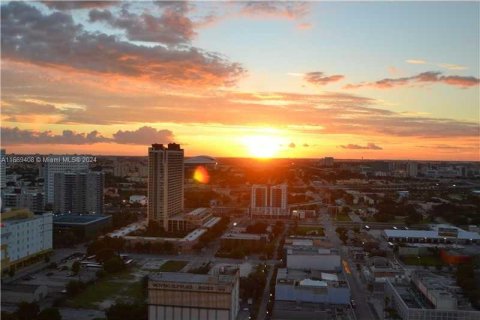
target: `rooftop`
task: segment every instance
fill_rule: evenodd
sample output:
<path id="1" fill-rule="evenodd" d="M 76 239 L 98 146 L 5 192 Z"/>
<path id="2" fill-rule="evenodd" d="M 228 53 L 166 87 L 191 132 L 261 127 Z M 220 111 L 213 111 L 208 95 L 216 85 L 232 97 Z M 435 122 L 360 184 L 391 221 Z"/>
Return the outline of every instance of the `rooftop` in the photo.
<path id="1" fill-rule="evenodd" d="M 261 234 L 241 233 L 226 233 L 220 238 L 223 239 L 229 239 L 248 240 L 260 240 L 267 237 L 267 234 Z"/>
<path id="2" fill-rule="evenodd" d="M 60 215 L 54 215 L 53 219 L 53 223 L 56 224 L 67 224 L 86 225 L 94 223 L 105 220 L 107 220 L 111 219 L 111 215 L 83 215 L 67 214 L 64 214 Z"/>
<path id="3" fill-rule="evenodd" d="M 480 240 L 480 235 L 475 232 L 466 231 L 457 227 L 448 226 L 442 225 L 432 225 L 432 230 L 401 230 L 385 229 L 384 232 L 387 237 L 404 238 L 426 238 L 433 239 L 452 238 L 456 238 L 464 240 Z M 445 228 L 451 230 L 449 233 L 445 232 Z M 457 236 L 454 236 L 456 232 Z"/>
<path id="4" fill-rule="evenodd" d="M 188 283 L 203 284 L 230 284 L 234 282 L 236 277 L 234 275 L 224 274 L 213 275 L 207 274 L 199 274 L 176 272 L 161 272 L 159 273 L 151 274 L 148 279 L 152 281 L 163 282 Z"/>

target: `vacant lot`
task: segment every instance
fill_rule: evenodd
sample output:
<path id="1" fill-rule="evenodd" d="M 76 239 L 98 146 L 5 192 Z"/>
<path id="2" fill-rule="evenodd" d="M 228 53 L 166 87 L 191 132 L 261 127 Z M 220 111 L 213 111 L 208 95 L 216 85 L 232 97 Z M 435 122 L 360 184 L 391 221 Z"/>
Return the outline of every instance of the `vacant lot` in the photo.
<path id="1" fill-rule="evenodd" d="M 311 235 L 324 236 L 324 230 L 322 227 L 318 226 L 299 226 L 294 230 L 294 234 L 303 236 L 306 235 Z"/>
<path id="2" fill-rule="evenodd" d="M 104 309 L 117 300 L 127 300 L 131 302 L 142 302 L 145 298 L 142 280 L 137 278 L 130 272 L 125 272 L 117 275 L 111 275 L 99 280 L 92 284 L 88 285 L 86 289 L 71 299 L 67 300 L 66 305 L 69 307 L 91 309 Z"/>
<path id="3" fill-rule="evenodd" d="M 440 266 L 444 265 L 440 257 L 432 255 L 428 255 L 430 256 L 404 256 L 400 257 L 401 261 L 406 264 L 408 265 L 425 266 Z"/>
<path id="4" fill-rule="evenodd" d="M 160 267 L 158 271 L 161 272 L 177 272 L 184 268 L 188 263 L 188 261 L 169 260 Z"/>

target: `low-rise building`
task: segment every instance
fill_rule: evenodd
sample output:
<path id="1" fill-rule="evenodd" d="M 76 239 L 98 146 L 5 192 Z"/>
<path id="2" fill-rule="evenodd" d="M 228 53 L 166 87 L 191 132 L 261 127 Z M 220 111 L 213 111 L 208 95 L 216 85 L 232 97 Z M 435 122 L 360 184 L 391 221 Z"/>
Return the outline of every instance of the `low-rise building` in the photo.
<path id="1" fill-rule="evenodd" d="M 52 214 L 48 213 L 41 215 L 35 215 L 27 210 L 14 210 L 14 211 L 2 213 L 1 218 L 1 271 L 16 270 L 22 267 L 42 260 L 44 256 L 50 253 L 52 249 Z"/>
<path id="2" fill-rule="evenodd" d="M 266 234 L 261 234 L 239 233 L 233 233 L 226 233 L 220 238 L 223 247 L 231 248 L 240 247 L 254 250 L 259 248 L 263 248 L 267 243 L 268 235 Z"/>
<path id="3" fill-rule="evenodd" d="M 191 319 L 214 320 L 235 320 L 239 311 L 239 276 L 238 269 L 231 273 L 228 269 L 227 272 L 207 275 L 175 272 L 169 272 L 154 274 L 149 276 L 148 287 L 148 320 L 182 320 Z"/>
<path id="4" fill-rule="evenodd" d="M 480 319 L 480 311 L 473 309 L 467 299 L 461 294 L 461 290 L 456 284 L 454 279 L 441 275 L 425 271 L 417 271 L 412 274 L 410 281 L 406 279 L 390 279 L 386 281 L 385 290 L 385 295 L 388 309 L 394 311 L 402 320 L 414 320 L 418 319 L 431 320 L 473 320 Z"/>
<path id="5" fill-rule="evenodd" d="M 465 244 L 480 243 L 480 234 L 475 232 L 467 231 L 457 227 L 449 225 L 440 224 L 438 225 L 432 225 L 430 230 L 398 230 L 388 229 L 383 231 L 383 235 L 385 239 L 390 242 L 419 243 L 431 243 L 454 244 Z"/>
<path id="6" fill-rule="evenodd" d="M 273 315 L 275 319 L 308 319 L 306 318 L 314 319 L 319 311 L 323 310 L 329 305 L 333 307 L 340 306 L 347 307 L 350 303 L 351 294 L 347 283 L 340 273 L 326 273 L 315 271 L 310 271 L 286 269 L 278 269 L 275 288 L 275 301 Z M 289 317 L 284 317 L 286 313 Z"/>
<path id="7" fill-rule="evenodd" d="M 177 215 L 169 218 L 168 221 L 168 231 L 172 232 L 179 231 L 189 231 L 198 228 L 202 227 L 206 224 L 211 223 L 215 224 L 217 222 L 221 219 L 220 218 L 214 217 L 211 212 L 209 208 L 198 208 L 186 213 Z M 215 223 L 212 221 L 216 221 Z"/>
<path id="8" fill-rule="evenodd" d="M 287 268 L 304 270 L 308 269 L 312 270 L 335 271 L 341 271 L 341 258 L 337 250 L 332 248 L 321 248 L 313 246 L 297 246 L 293 245 L 291 246 L 286 246 Z"/>
<path id="9" fill-rule="evenodd" d="M 95 237 L 111 227 L 112 221 L 112 217 L 109 215 L 85 215 L 65 214 L 60 215 L 55 215 L 53 219 L 53 226 L 55 234 L 71 231 L 79 240 L 84 240 L 91 239 Z"/>

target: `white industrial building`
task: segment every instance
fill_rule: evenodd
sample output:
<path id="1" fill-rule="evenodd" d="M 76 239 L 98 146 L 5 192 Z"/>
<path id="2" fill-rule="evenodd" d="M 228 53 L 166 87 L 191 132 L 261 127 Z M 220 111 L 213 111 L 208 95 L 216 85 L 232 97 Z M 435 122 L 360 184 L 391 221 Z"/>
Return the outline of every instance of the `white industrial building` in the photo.
<path id="1" fill-rule="evenodd" d="M 335 271 L 341 270 L 341 257 L 336 249 L 322 248 L 311 246 L 286 246 L 287 260 L 287 269 L 295 269 L 304 270 L 308 269 L 312 270 Z"/>
<path id="2" fill-rule="evenodd" d="M 460 228 L 454 226 L 442 224 L 435 225 L 431 225 L 431 230 L 399 230 L 387 229 L 382 232 L 385 239 L 390 242 L 422 243 L 432 243 L 455 244 L 465 244 L 480 243 L 480 234 L 476 232 L 466 231 Z"/>
<path id="3" fill-rule="evenodd" d="M 412 275 L 410 281 L 407 279 L 387 279 L 385 287 L 385 295 L 387 303 L 387 307 L 395 309 L 402 320 L 414 320 L 418 319 L 431 320 L 475 320 L 480 319 L 480 311 L 473 309 L 467 298 L 462 295 L 461 289 L 457 286 L 456 281 L 453 277 L 448 277 L 422 270 L 416 270 Z"/>

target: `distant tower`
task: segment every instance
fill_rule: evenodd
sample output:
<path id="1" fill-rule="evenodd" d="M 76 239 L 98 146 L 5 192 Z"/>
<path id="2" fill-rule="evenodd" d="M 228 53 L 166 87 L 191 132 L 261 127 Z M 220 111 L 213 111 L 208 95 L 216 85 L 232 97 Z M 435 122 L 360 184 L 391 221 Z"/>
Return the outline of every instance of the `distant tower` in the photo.
<path id="1" fill-rule="evenodd" d="M 1 154 L 0 165 L 1 173 L 0 171 L 1 177 L 0 175 L 1 184 L 1 188 L 5 188 L 6 186 L 6 159 L 3 158 L 6 156 L 6 151 L 5 149 L 1 149 Z"/>
<path id="2" fill-rule="evenodd" d="M 270 192 L 270 206 L 271 214 L 274 215 L 284 215 L 288 212 L 287 207 L 288 196 L 287 189 L 287 184 L 279 184 L 281 185 L 276 185 L 271 187 Z"/>
<path id="3" fill-rule="evenodd" d="M 180 148 L 180 144 L 170 143 L 167 148 L 162 144 L 153 144 L 149 149 L 148 165 L 149 167 L 148 192 L 148 220 L 158 222 L 166 231 L 168 228 L 168 218 L 175 215 L 182 213 L 184 208 L 184 150 Z"/>
<path id="4" fill-rule="evenodd" d="M 334 165 L 334 158 L 332 157 L 325 157 L 323 160 L 323 166 L 326 167 L 333 167 Z"/>
<path id="5" fill-rule="evenodd" d="M 252 215 L 273 216 L 288 215 L 288 195 L 287 188 L 288 188 L 286 184 L 281 184 L 279 185 L 275 185 L 270 187 L 266 185 L 252 185 L 251 194 L 251 211 Z"/>
<path id="6" fill-rule="evenodd" d="M 253 214 L 255 214 L 259 212 L 264 212 L 268 206 L 268 187 L 265 185 L 252 185 L 251 194 L 251 210 Z"/>
<path id="7" fill-rule="evenodd" d="M 52 204 L 54 203 L 54 180 L 55 174 L 59 173 L 78 172 L 83 172 L 88 170 L 89 166 L 88 162 L 76 162 L 58 161 L 56 162 L 44 162 L 42 170 L 43 170 L 44 186 L 45 202 Z M 58 156 L 54 156 L 54 158 L 59 159 L 70 156 L 66 155 L 64 156 L 60 155 Z"/>
<path id="8" fill-rule="evenodd" d="M 408 162 L 407 165 L 407 176 L 410 177 L 417 177 L 418 173 L 418 163 L 414 162 Z"/>
<path id="9" fill-rule="evenodd" d="M 55 173 L 54 178 L 54 198 L 53 207 L 55 213 L 90 214 L 103 214 L 104 208 L 104 199 L 103 195 L 104 181 L 104 174 L 101 172 L 68 172 L 64 173 Z"/>

